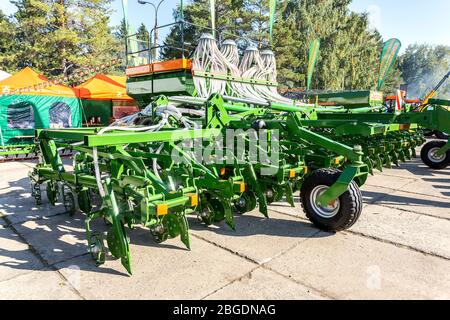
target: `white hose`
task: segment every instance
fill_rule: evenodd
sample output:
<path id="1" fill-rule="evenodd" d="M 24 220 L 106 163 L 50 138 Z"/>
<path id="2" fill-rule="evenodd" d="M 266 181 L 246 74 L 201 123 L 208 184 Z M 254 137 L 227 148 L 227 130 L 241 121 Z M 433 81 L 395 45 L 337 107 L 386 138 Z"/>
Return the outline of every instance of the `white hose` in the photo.
<path id="1" fill-rule="evenodd" d="M 96 180 L 100 195 L 102 198 L 105 197 L 106 193 L 105 192 L 102 184 L 100 171 L 99 167 L 98 158 L 97 147 L 94 147 L 93 150 L 93 160 L 95 175 Z"/>
<path id="2" fill-rule="evenodd" d="M 198 97 L 204 98 L 208 98 L 211 94 L 216 93 L 241 98 L 250 99 L 260 103 L 274 102 L 292 105 L 296 103 L 292 100 L 284 97 L 279 94 L 276 87 L 272 85 L 258 84 L 239 81 L 224 81 L 213 77 L 195 76 L 196 71 L 222 75 L 228 75 L 233 77 L 264 82 L 271 82 L 276 83 L 277 79 L 277 75 L 276 58 L 272 51 L 266 50 L 260 54 L 258 49 L 253 45 L 248 46 L 240 60 L 238 49 L 236 42 L 232 40 L 225 40 L 219 50 L 215 39 L 212 35 L 204 34 L 200 39 L 193 56 L 193 62 L 194 84 Z"/>
<path id="3" fill-rule="evenodd" d="M 153 132 L 158 131 L 165 126 L 169 124 L 169 118 L 171 117 L 182 124 L 187 130 L 193 127 L 198 128 L 200 125 L 184 117 L 180 110 L 177 109 L 174 105 L 160 106 L 155 109 L 155 114 L 161 118 L 159 123 L 151 126 L 141 127 L 131 127 L 137 118 L 143 116 L 150 116 L 153 108 L 150 104 L 142 111 L 133 115 L 128 116 L 118 120 L 110 126 L 102 129 L 96 135 L 102 135 L 108 132 L 113 131 L 138 132 Z M 99 165 L 98 152 L 97 147 L 93 147 L 93 161 L 96 181 L 100 194 L 103 198 L 106 194 L 102 183 Z M 156 157 L 152 161 L 152 165 L 154 173 L 161 182 L 162 180 L 159 171 Z M 165 144 L 161 144 L 155 152 L 157 155 L 161 152 Z M 129 125 L 126 127 L 122 125 Z"/>
<path id="4" fill-rule="evenodd" d="M 213 93 L 224 94 L 226 89 L 226 81 L 220 79 L 208 78 L 201 76 L 195 76 L 195 72 L 209 72 L 209 73 L 225 75 L 227 74 L 227 69 L 224 58 L 217 45 L 215 38 L 209 34 L 203 34 L 200 39 L 196 49 L 194 52 L 193 57 L 192 68 L 194 72 L 194 84 L 197 91 L 197 95 L 200 97 L 207 98 Z"/>

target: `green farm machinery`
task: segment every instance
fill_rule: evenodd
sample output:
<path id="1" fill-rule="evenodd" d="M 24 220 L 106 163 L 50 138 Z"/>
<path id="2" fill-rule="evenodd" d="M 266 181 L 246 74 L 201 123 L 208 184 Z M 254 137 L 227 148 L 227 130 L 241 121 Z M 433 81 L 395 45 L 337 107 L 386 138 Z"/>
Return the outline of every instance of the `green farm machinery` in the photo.
<path id="1" fill-rule="evenodd" d="M 207 226 L 224 220 L 232 228 L 236 228 L 234 216 L 258 209 L 267 218 L 269 213 L 268 204 L 284 200 L 294 207 L 294 195 L 299 192 L 303 209 L 310 221 L 321 230 L 336 232 L 350 228 L 360 216 L 363 206 L 360 188 L 375 168 L 380 170 L 415 156 L 415 148 L 425 142 L 419 126 L 447 131 L 449 110 L 439 105 L 424 113 L 385 114 L 375 105 L 379 96 L 359 97 L 359 103 L 351 108 L 341 104 L 321 106 L 316 103 L 307 104 L 285 98 L 277 93 L 275 54 L 268 50 L 261 52 L 250 44 L 241 56 L 238 47 L 240 39 L 231 40 L 216 32 L 215 36 L 203 34 L 191 55 L 183 42 L 179 47 L 180 58 L 167 61 L 154 61 L 155 47 L 132 44 L 136 36 L 127 38 L 128 76 L 127 91 L 142 107 L 142 112 L 124 118 L 106 128 L 49 129 L 37 130 L 35 135 L 40 161 L 30 174 L 33 197 L 41 204 L 42 185 L 51 204 L 63 203 L 70 215 L 79 210 L 86 214 L 86 234 L 90 253 L 97 264 L 104 264 L 108 250 L 131 273 L 130 241 L 125 227 L 147 229 L 158 243 L 177 236 L 189 248 L 189 218 L 196 217 Z M 63 150 L 75 153 L 72 171 L 66 171 L 59 153 Z M 92 220 L 104 219 L 109 227 L 106 232 L 94 230 Z M 447 144 L 430 153 L 447 159 L 450 155 Z M 187 22 L 181 21 L 173 25 L 185 26 Z"/>
<path id="2" fill-rule="evenodd" d="M 12 160 L 20 160 L 31 159 L 36 157 L 35 152 L 35 146 L 32 142 L 31 144 L 23 145 L 14 145 L 0 146 L 0 162 Z"/>
<path id="3" fill-rule="evenodd" d="M 121 259 L 124 266 L 131 273 L 129 243 L 124 226 L 134 227 L 139 225 L 148 229 L 158 242 L 179 236 L 189 249 L 188 223 L 187 216 L 193 214 L 207 225 L 223 220 L 231 227 L 235 229 L 234 214 L 252 211 L 258 206 L 261 213 L 268 217 L 268 204 L 285 198 L 294 207 L 294 193 L 301 190 L 301 198 L 306 215 L 319 228 L 329 231 L 340 231 L 352 227 L 362 211 L 362 200 L 359 188 L 367 179 L 368 168 L 362 161 L 363 154 L 358 146 L 352 148 L 310 131 L 301 124 L 307 114 L 300 112 L 273 112 L 263 108 L 248 108 L 224 101 L 222 96 L 216 94 L 207 99 L 190 100 L 191 106 L 201 107 L 204 115 L 187 117 L 173 106 L 177 98 L 158 96 L 136 121 L 141 124 L 135 127 L 112 127 L 101 129 L 37 130 L 36 135 L 42 159 L 30 175 L 34 199 L 41 201 L 41 185 L 45 183 L 47 197 L 52 204 L 60 200 L 72 215 L 78 208 L 86 214 L 86 229 L 90 252 L 98 264 L 104 262 L 106 253 L 103 234 L 91 229 L 91 220 L 104 217 L 111 225 L 106 236 L 107 247 L 114 257 Z M 75 151 L 73 172 L 66 172 L 58 152 L 61 147 Z"/>

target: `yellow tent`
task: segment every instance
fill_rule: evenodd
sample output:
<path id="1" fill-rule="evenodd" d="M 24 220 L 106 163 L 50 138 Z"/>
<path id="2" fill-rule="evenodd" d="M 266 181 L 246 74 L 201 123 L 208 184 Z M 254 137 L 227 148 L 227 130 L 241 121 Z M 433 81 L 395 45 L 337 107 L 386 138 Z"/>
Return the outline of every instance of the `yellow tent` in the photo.
<path id="1" fill-rule="evenodd" d="M 106 76 L 116 82 L 122 86 L 126 88 L 126 76 L 116 76 L 108 75 Z"/>
<path id="2" fill-rule="evenodd" d="M 61 85 L 57 85 L 52 82 L 42 75 L 39 74 L 27 66 L 26 68 L 0 82 L 0 95 L 21 95 L 44 96 L 72 97 L 76 97 L 76 91 L 68 87 Z"/>
<path id="3" fill-rule="evenodd" d="M 98 74 L 92 78 L 84 83 L 76 87 L 79 93 L 79 97 L 82 99 L 97 100 L 127 100 L 129 101 L 134 100 L 126 94 L 126 77 L 113 76 L 109 76 Z"/>
<path id="4" fill-rule="evenodd" d="M 104 75 L 102 74 L 97 74 L 97 75 L 75 88 L 76 89 L 81 100 L 86 120 L 88 121 L 87 125 L 107 125 L 112 121 L 126 115 L 138 112 L 139 110 L 135 102 L 126 92 L 126 77 Z"/>

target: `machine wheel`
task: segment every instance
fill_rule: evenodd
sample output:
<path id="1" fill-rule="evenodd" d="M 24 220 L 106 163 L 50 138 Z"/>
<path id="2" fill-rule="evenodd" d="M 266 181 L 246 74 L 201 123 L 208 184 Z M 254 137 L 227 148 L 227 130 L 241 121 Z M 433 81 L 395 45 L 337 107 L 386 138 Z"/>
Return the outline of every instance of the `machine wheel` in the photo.
<path id="1" fill-rule="evenodd" d="M 50 203 L 54 206 L 55 206 L 57 199 L 58 195 L 58 191 L 57 188 L 53 182 L 47 182 L 46 191 L 47 197 Z"/>
<path id="2" fill-rule="evenodd" d="M 326 207 L 321 206 L 316 203 L 317 198 L 338 180 L 342 171 L 335 169 L 320 169 L 313 172 L 302 185 L 300 194 L 303 208 L 309 220 L 317 227 L 322 230 L 336 232 L 345 230 L 351 227 L 358 219 L 361 213 L 363 205 L 361 192 L 356 182 L 352 181 L 347 191 L 343 194 L 333 203 Z"/>
<path id="3" fill-rule="evenodd" d="M 69 215 L 70 216 L 74 216 L 76 212 L 76 206 L 75 199 L 73 194 L 70 190 L 66 189 L 65 188 L 63 198 L 64 204 L 63 202 L 66 211 Z"/>
<path id="4" fill-rule="evenodd" d="M 428 166 L 433 169 L 445 169 L 449 165 L 450 161 L 450 150 L 445 154 L 441 156 L 436 155 L 436 152 L 447 143 L 444 141 L 431 141 L 424 146 L 421 151 L 421 157 L 423 162 Z"/>
<path id="5" fill-rule="evenodd" d="M 103 239 L 100 233 L 96 232 L 94 232 L 88 240 L 89 246 L 89 252 L 91 256 L 91 258 L 95 261 L 97 265 L 102 265 L 105 261 L 106 254 L 106 250 L 104 244 Z"/>
<path id="6" fill-rule="evenodd" d="M 439 131 L 437 131 L 436 130 L 435 135 L 438 139 L 447 140 L 448 140 L 448 139 L 450 136 L 449 134 Z"/>
<path id="7" fill-rule="evenodd" d="M 253 192 L 247 192 L 242 194 L 241 198 L 235 202 L 235 207 L 237 211 L 239 214 L 243 214 L 251 211 L 255 209 L 257 204 L 257 200 Z"/>

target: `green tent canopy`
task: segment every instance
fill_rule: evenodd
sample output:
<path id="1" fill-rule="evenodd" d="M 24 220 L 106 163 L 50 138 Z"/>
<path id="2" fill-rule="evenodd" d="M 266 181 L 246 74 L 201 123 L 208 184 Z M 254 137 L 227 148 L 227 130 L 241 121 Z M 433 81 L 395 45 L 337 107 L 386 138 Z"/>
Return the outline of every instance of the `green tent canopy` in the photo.
<path id="1" fill-rule="evenodd" d="M 58 128 L 81 127 L 82 121 L 82 112 L 80 104 L 75 91 L 67 87 L 54 84 L 28 67 L 18 73 L 0 82 L 0 145 L 15 145 L 30 142 L 30 138 L 34 135 L 34 129 L 51 128 Z"/>

